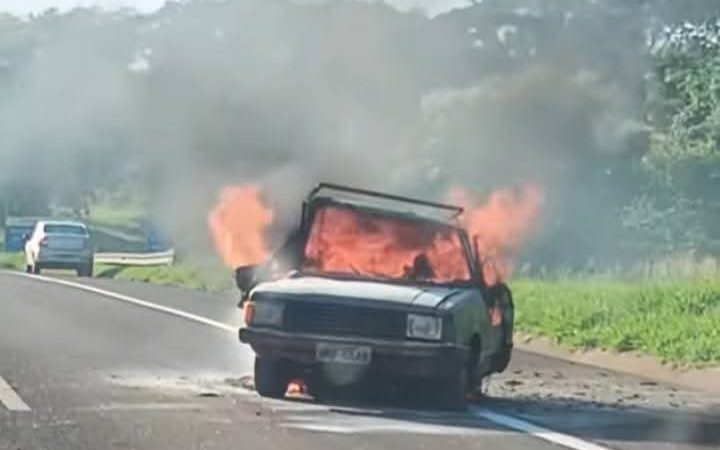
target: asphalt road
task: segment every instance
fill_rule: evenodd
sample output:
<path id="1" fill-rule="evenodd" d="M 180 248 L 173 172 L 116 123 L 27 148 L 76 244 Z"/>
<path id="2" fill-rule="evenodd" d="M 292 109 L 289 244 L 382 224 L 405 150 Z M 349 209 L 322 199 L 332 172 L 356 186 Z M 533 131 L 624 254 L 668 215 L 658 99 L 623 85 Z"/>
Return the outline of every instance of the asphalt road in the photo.
<path id="1" fill-rule="evenodd" d="M 219 449 L 242 448 L 265 449 L 445 449 L 550 450 L 564 447 L 582 449 L 683 449 L 720 448 L 719 399 L 693 391 L 518 352 L 509 371 L 488 381 L 488 397 L 461 414 L 438 411 L 427 405 L 415 405 L 412 399 L 363 400 L 344 397 L 326 405 L 303 401 L 270 401 L 259 398 L 251 389 L 252 352 L 237 342 L 233 329 L 240 321 L 234 298 L 139 284 L 86 279 L 83 283 L 149 302 L 144 305 L 39 279 L 0 272 L 0 449 Z M 149 309 L 155 304 L 172 310 Z"/>

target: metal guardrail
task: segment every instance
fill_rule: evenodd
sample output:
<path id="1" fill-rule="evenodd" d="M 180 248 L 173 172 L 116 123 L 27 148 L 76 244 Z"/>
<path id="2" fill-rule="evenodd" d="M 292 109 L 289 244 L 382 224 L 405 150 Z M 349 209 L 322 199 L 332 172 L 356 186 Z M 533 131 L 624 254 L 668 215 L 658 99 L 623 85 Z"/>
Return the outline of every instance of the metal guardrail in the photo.
<path id="1" fill-rule="evenodd" d="M 175 251 L 172 249 L 164 252 L 144 253 L 95 253 L 94 260 L 97 263 L 133 266 L 149 266 L 172 265 L 175 258 Z"/>

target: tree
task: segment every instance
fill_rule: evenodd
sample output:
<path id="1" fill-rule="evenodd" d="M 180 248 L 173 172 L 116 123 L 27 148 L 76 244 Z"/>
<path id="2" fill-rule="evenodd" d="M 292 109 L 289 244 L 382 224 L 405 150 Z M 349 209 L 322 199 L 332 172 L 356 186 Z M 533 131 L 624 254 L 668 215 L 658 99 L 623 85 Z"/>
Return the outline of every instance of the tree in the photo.
<path id="1" fill-rule="evenodd" d="M 698 26 L 687 23 L 675 28 L 666 28 L 654 44 L 652 50 L 654 65 L 653 76 L 650 81 L 649 106 L 649 120 L 659 133 L 656 150 L 659 154 L 672 158 L 684 159 L 690 157 L 720 157 L 720 24 L 716 21 L 709 21 Z"/>
<path id="2" fill-rule="evenodd" d="M 635 231 L 637 239 L 656 242 L 658 248 L 668 251 L 682 249 L 703 253 L 720 251 L 720 203 L 716 200 L 720 187 L 720 24 L 715 18 L 696 25 L 688 23 L 663 28 L 652 40 L 650 50 L 654 67 L 648 82 L 647 118 L 654 130 L 651 151 L 645 160 L 640 173 L 645 179 L 643 190 L 626 209 L 625 223 L 628 228 Z"/>

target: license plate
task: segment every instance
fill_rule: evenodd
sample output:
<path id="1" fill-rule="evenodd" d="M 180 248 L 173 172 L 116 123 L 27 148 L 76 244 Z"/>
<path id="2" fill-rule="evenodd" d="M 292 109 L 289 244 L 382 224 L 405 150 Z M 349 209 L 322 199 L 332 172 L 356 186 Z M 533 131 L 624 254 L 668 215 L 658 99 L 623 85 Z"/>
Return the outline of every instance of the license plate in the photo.
<path id="1" fill-rule="evenodd" d="M 316 359 L 321 362 L 330 363 L 336 363 L 360 365 L 366 365 L 370 363 L 371 359 L 371 347 L 365 346 L 356 346 L 318 343 L 316 347 Z"/>

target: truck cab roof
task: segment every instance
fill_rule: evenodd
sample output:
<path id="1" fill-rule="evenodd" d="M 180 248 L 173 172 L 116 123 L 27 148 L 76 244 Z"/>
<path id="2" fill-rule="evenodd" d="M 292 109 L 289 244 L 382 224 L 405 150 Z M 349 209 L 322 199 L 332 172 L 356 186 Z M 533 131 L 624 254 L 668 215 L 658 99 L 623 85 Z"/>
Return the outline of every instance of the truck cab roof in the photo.
<path id="1" fill-rule="evenodd" d="M 446 204 L 368 190 L 328 183 L 321 183 L 311 191 L 306 200 L 306 205 L 327 204 L 335 204 L 348 207 L 354 207 L 378 213 L 382 213 L 414 219 L 430 221 L 455 227 L 458 225 L 458 218 L 464 211 L 462 207 Z"/>

